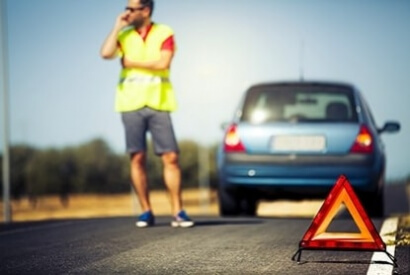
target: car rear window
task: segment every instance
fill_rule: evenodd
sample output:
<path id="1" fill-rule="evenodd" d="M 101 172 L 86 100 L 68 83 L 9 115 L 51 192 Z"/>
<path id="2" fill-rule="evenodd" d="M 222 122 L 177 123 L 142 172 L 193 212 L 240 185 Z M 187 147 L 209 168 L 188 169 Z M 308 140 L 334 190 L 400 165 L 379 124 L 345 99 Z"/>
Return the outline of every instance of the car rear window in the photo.
<path id="1" fill-rule="evenodd" d="M 354 102 L 353 91 L 347 87 L 340 86 L 294 86 L 290 85 L 284 86 L 275 86 L 257 86 L 250 89 L 246 95 L 242 112 L 241 120 L 246 122 L 255 123 L 286 121 L 323 122 L 356 122 L 358 120 Z"/>

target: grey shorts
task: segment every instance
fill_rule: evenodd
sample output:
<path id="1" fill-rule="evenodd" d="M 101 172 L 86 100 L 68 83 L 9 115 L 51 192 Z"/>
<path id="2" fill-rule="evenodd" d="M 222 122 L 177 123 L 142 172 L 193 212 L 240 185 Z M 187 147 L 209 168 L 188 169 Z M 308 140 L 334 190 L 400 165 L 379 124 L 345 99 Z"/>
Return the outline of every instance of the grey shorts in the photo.
<path id="1" fill-rule="evenodd" d="M 158 111 L 147 107 L 134 111 L 121 113 L 122 120 L 125 128 L 126 144 L 127 152 L 131 154 L 148 150 L 147 149 L 146 136 L 148 131 L 151 134 L 154 146 L 154 150 L 157 155 L 161 155 L 167 152 L 179 152 L 178 146 L 172 125 L 171 117 L 169 112 Z"/>

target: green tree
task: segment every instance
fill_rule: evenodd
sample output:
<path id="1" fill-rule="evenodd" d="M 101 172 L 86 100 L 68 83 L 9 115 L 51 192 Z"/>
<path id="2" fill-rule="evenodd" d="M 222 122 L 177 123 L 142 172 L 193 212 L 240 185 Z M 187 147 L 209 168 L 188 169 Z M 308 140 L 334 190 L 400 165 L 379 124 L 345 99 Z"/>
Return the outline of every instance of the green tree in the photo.
<path id="1" fill-rule="evenodd" d="M 10 148 L 10 185 L 11 196 L 15 199 L 19 199 L 27 193 L 27 179 L 25 171 L 26 171 L 26 167 L 30 160 L 36 152 L 36 151 L 33 147 L 25 145 L 15 145 Z"/>
<path id="2" fill-rule="evenodd" d="M 48 149 L 40 151 L 36 151 L 30 159 L 25 167 L 25 171 L 27 183 L 27 193 L 32 203 L 33 207 L 36 207 L 37 198 L 42 195 L 49 194 L 58 194 L 61 187 L 60 167 L 60 163 L 61 155 L 59 151 L 55 149 Z"/>
<path id="3" fill-rule="evenodd" d="M 10 153 L 9 151 L 10 159 L 10 189 L 11 197 L 15 199 L 19 199 L 27 193 L 27 182 L 25 172 L 25 168 L 30 159 L 36 151 L 33 147 L 26 145 L 15 145 L 10 147 Z M 0 176 L 1 174 L 0 183 L 2 186 L 3 182 L 3 165 L 0 165 Z M 3 157 L 4 156 L 0 155 L 0 162 L 3 163 Z M 1 187 L 1 192 L 3 191 Z"/>
<path id="4" fill-rule="evenodd" d="M 115 154 L 103 139 L 98 138 L 77 146 L 60 149 L 37 149 L 24 145 L 13 146 L 11 150 L 11 188 L 13 197 L 18 198 L 24 195 L 29 195 L 34 206 L 38 196 L 49 194 L 59 194 L 63 204 L 68 206 L 69 195 L 73 193 L 122 193 L 129 192 L 130 186 L 130 156 L 126 154 Z M 198 158 L 199 146 L 196 142 L 189 140 L 179 141 L 180 155 L 179 160 L 181 168 L 183 187 L 198 187 L 199 162 Z M 163 167 L 161 158 L 155 155 L 152 142 L 148 140 L 147 165 L 148 180 L 151 189 L 164 189 L 163 174 Z M 208 148 L 209 164 L 209 177 L 213 187 L 216 183 L 216 166 L 215 161 L 216 145 Z"/>
<path id="5" fill-rule="evenodd" d="M 3 196 L 3 164 L 2 166 L 3 160 L 3 154 L 0 154 L 0 164 L 1 162 L 0 169 L 0 182 L 1 186 L 0 191 L 0 195 Z"/>
<path id="6" fill-rule="evenodd" d="M 179 143 L 180 153 L 180 161 L 182 181 L 184 187 L 198 187 L 199 158 L 198 160 L 199 145 L 195 141 L 186 140 Z"/>
<path id="7" fill-rule="evenodd" d="M 71 193 L 75 192 L 75 179 L 77 178 L 78 166 L 75 160 L 75 154 L 73 148 L 64 148 L 60 153 L 59 170 L 60 184 L 59 193 L 61 202 L 63 206 L 67 207 L 69 203 L 69 197 Z"/>
<path id="8" fill-rule="evenodd" d="M 127 164 L 125 159 L 114 154 L 105 141 L 101 139 L 96 139 L 82 145 L 75 149 L 75 161 L 77 169 L 77 176 L 75 182 L 75 191 L 82 193 L 116 193 L 129 191 L 129 176 L 125 177 L 126 166 Z"/>

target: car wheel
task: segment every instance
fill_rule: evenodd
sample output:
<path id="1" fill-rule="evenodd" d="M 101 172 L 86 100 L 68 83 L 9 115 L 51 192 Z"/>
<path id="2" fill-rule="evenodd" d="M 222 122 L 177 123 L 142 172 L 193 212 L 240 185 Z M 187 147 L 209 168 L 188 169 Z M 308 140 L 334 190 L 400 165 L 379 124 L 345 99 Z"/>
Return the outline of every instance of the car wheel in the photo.
<path id="1" fill-rule="evenodd" d="M 366 193 L 361 196 L 361 200 L 364 208 L 369 217 L 374 218 L 379 218 L 384 216 L 384 196 L 383 187 L 382 189 L 376 192 L 368 193 Z"/>
<path id="2" fill-rule="evenodd" d="M 220 184 L 219 188 L 218 189 L 219 209 L 221 217 L 222 216 L 237 216 L 241 213 L 240 200 L 235 190 L 227 188 Z"/>
<path id="3" fill-rule="evenodd" d="M 256 216 L 258 202 L 256 198 L 252 197 L 250 198 L 244 198 L 241 205 L 242 207 L 242 211 L 243 215 L 248 216 Z"/>

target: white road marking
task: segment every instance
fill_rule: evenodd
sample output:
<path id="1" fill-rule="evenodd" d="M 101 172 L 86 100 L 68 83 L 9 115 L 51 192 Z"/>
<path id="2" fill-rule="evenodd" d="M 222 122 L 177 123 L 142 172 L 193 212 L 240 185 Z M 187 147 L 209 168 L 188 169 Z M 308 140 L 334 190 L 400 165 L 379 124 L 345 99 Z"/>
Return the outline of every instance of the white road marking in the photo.
<path id="1" fill-rule="evenodd" d="M 391 275 L 393 271 L 394 266 L 387 263 L 392 263 L 392 260 L 383 252 L 375 252 L 373 255 L 371 260 L 372 262 L 369 267 L 367 274 L 370 275 L 382 275 L 387 274 Z M 386 245 L 386 251 L 394 257 L 395 251 L 395 247 L 394 242 L 396 238 L 396 235 L 398 224 L 398 217 L 392 217 L 385 220 L 380 231 L 380 235 L 385 244 L 392 243 L 394 245 Z M 385 262 L 383 263 L 376 263 L 374 262 Z M 389 234 L 394 232 L 395 234 Z"/>

